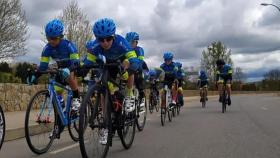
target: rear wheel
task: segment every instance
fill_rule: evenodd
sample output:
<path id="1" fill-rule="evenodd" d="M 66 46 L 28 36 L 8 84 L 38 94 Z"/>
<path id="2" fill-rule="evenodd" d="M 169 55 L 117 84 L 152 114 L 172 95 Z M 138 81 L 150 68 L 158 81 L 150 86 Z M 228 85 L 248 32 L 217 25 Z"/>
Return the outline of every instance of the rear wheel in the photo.
<path id="1" fill-rule="evenodd" d="M 105 158 L 108 152 L 110 144 L 111 136 L 111 130 L 109 121 L 110 119 L 110 109 L 109 111 L 106 105 L 102 111 L 102 104 L 107 105 L 105 101 L 105 103 L 102 103 L 102 98 L 104 101 L 104 97 L 105 95 L 105 100 L 109 99 L 107 94 L 99 93 L 98 89 L 96 88 L 91 88 L 86 95 L 82 103 L 80 111 L 79 128 L 79 141 L 81 153 L 83 158 Z M 101 141 L 101 136 L 103 135 L 105 130 L 108 130 L 107 144 L 101 144 L 100 139 Z"/>
<path id="2" fill-rule="evenodd" d="M 1 108 L 1 104 L 0 107 L 0 150 L 4 141 L 5 135 L 5 119 L 3 109 Z"/>
<path id="3" fill-rule="evenodd" d="M 48 151 L 54 139 L 55 139 L 54 134 L 54 128 L 57 123 L 57 117 L 56 110 L 54 106 L 54 102 L 50 101 L 50 96 L 48 90 L 43 90 L 36 93 L 31 100 L 28 106 L 26 111 L 25 122 L 25 135 L 27 143 L 30 148 L 34 153 L 38 154 L 42 154 Z"/>

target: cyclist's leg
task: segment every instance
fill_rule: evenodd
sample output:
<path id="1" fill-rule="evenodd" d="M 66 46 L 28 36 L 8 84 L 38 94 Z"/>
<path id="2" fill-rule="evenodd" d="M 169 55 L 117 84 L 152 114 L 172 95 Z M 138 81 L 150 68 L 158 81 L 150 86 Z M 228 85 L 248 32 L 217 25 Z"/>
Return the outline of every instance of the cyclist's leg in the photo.
<path id="1" fill-rule="evenodd" d="M 177 86 L 175 82 L 174 81 L 171 83 L 171 87 L 168 87 L 171 89 L 172 101 L 173 104 L 176 104 L 177 96 Z"/>
<path id="2" fill-rule="evenodd" d="M 231 105 L 231 80 L 229 79 L 227 79 L 226 84 L 226 88 L 228 96 L 228 105 Z"/>
<path id="3" fill-rule="evenodd" d="M 79 98 L 78 84 L 77 79 L 74 73 L 75 72 L 71 72 L 69 78 L 66 80 L 69 85 L 71 88 L 73 92 L 73 98 Z"/>
<path id="4" fill-rule="evenodd" d="M 222 102 L 223 88 L 224 88 L 223 85 L 224 81 L 221 77 L 218 81 L 218 85 L 219 97 L 219 102 Z"/>

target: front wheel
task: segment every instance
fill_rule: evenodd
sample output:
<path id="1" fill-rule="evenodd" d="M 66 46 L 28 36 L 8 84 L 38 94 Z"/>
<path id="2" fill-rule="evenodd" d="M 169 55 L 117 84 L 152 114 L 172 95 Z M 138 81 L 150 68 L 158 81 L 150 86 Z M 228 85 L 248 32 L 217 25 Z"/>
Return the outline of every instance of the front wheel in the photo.
<path id="1" fill-rule="evenodd" d="M 55 137 L 54 138 L 55 133 L 54 130 L 57 123 L 57 117 L 56 110 L 54 106 L 54 101 L 50 100 L 50 96 L 48 90 L 43 90 L 36 93 L 31 100 L 28 106 L 26 111 L 25 122 L 25 135 L 27 143 L 30 148 L 34 153 L 38 154 L 42 154 L 48 151 Z"/>
<path id="2" fill-rule="evenodd" d="M 117 131 L 120 138 L 122 144 L 125 149 L 129 149 L 132 145 L 134 140 L 136 129 L 135 130 L 136 122 L 135 118 L 136 116 L 136 111 L 131 112 L 127 113 L 123 110 L 122 113 L 121 129 L 118 129 Z"/>
<path id="3" fill-rule="evenodd" d="M 1 149 L 5 136 L 5 119 L 3 110 L 2 109 L 0 104 L 0 149 Z"/>
<path id="4" fill-rule="evenodd" d="M 111 120 L 110 113 L 111 113 L 110 108 L 106 108 L 109 106 L 103 106 L 108 104 L 108 94 L 101 93 L 95 86 L 89 90 L 83 100 L 80 111 L 79 128 L 79 138 L 80 150 L 83 158 L 105 158 L 108 152 L 110 145 L 111 137 L 110 118 Z M 102 138 L 106 130 L 108 130 L 107 135 L 107 140 L 102 140 L 108 142 L 106 143 L 101 142 Z M 101 101 L 105 99 L 105 102 Z"/>
<path id="5" fill-rule="evenodd" d="M 154 103 L 153 100 L 152 95 L 150 95 L 149 100 L 149 110 L 151 115 L 153 112 L 154 107 Z"/>
<path id="6" fill-rule="evenodd" d="M 172 118 L 173 112 L 174 111 L 173 108 L 170 107 L 170 104 L 167 108 L 167 113 L 169 121 L 170 122 L 172 122 Z"/>
<path id="7" fill-rule="evenodd" d="M 139 104 L 138 102 L 137 109 L 137 118 L 136 123 L 138 131 L 142 131 L 144 128 L 146 122 L 147 112 L 147 104 L 145 96 L 144 95 L 145 100 L 144 98 L 144 103 L 142 107 L 140 106 L 141 102 Z"/>

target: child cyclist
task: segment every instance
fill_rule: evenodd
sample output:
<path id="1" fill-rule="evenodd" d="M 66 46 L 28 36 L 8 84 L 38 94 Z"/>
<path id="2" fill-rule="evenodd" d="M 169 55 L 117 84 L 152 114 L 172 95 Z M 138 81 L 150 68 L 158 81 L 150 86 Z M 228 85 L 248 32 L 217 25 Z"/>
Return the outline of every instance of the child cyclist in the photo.
<path id="1" fill-rule="evenodd" d="M 50 59 L 51 58 L 56 61 L 59 69 L 61 69 L 58 78 L 58 82 L 65 84 L 69 84 L 73 92 L 72 109 L 77 113 L 80 106 L 78 86 L 77 80 L 73 71 L 75 67 L 79 66 L 79 56 L 76 48 L 74 44 L 70 41 L 64 38 L 63 31 L 64 33 L 64 25 L 60 20 L 54 19 L 48 23 L 45 27 L 45 31 L 46 37 L 48 42 L 44 48 L 42 53 L 40 62 L 39 69 L 36 74 L 36 80 L 41 76 L 41 72 L 47 70 Z M 62 100 L 63 89 L 56 86 L 55 85 L 55 89 L 57 93 L 59 98 Z M 59 133 L 63 130 L 61 128 Z M 59 135 L 57 136 L 59 139 Z M 49 121 L 51 120 L 46 120 Z"/>
<path id="2" fill-rule="evenodd" d="M 173 54 L 170 52 L 165 52 L 163 56 L 164 60 L 164 62 L 160 67 L 165 73 L 165 77 L 164 79 L 165 85 L 168 85 L 168 88 L 171 89 L 172 97 L 172 104 L 175 105 L 176 105 L 177 95 L 177 90 L 174 84 L 175 84 L 177 76 L 177 72 L 178 70 L 177 66 L 175 62 L 173 62 Z M 165 103 L 163 95 L 162 96 L 162 104 L 163 108 L 165 106 L 164 103 Z"/>
<path id="3" fill-rule="evenodd" d="M 135 107 L 135 97 L 133 93 L 134 73 L 138 70 L 139 66 L 139 61 L 135 52 L 128 43 L 125 38 L 115 33 L 116 31 L 116 26 L 113 20 L 108 18 L 104 18 L 95 22 L 93 28 L 93 32 L 96 38 L 92 45 L 89 49 L 90 53 L 88 53 L 84 63 L 85 66 L 90 65 L 97 63 L 97 58 L 102 55 L 106 57 L 106 63 L 113 63 L 121 60 L 125 69 L 127 69 L 128 73 L 127 86 L 126 91 L 126 95 L 124 105 L 125 110 L 128 112 L 134 111 Z M 104 129 L 102 135 L 101 139 L 99 141 L 102 145 L 107 143 L 108 130 Z M 118 72 L 118 68 L 112 68 L 109 70 L 110 75 L 113 79 L 117 77 Z"/>

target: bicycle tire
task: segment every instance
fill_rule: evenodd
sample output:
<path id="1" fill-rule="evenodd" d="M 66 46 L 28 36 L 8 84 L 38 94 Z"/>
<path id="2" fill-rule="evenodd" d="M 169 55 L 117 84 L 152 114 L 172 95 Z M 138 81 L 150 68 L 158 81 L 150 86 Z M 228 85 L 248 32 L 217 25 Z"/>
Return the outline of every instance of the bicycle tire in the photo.
<path id="1" fill-rule="evenodd" d="M 6 126 L 4 113 L 2 108 L 0 104 L 0 151 L 3 144 L 5 137 L 5 132 Z"/>
<path id="2" fill-rule="evenodd" d="M 32 98 L 30 101 L 26 111 L 25 122 L 25 135 L 27 143 L 32 152 L 39 155 L 40 154 L 46 153 L 48 151 L 52 144 L 54 139 L 54 137 L 49 137 L 49 142 L 45 145 L 46 146 L 39 149 L 38 147 L 35 147 L 34 142 L 33 144 L 30 135 L 31 137 L 31 133 L 33 136 L 32 130 L 31 132 L 29 129 L 29 122 L 30 114 L 33 103 L 38 96 L 43 95 L 47 98 L 49 94 L 49 91 L 47 90 L 44 90 L 37 92 Z M 54 112 L 54 123 L 53 127 L 55 127 L 57 123 L 57 114 L 56 109 L 54 105 L 54 103 L 52 100 L 52 104 Z M 34 128 L 40 126 L 40 122 L 39 124 L 31 128 Z M 42 133 L 37 133 L 33 135 L 40 135 Z M 51 124 L 50 126 L 52 126 Z"/>
<path id="3" fill-rule="evenodd" d="M 102 112 L 101 108 L 99 104 L 101 103 L 101 97 L 103 93 L 94 93 L 99 91 L 99 87 L 95 86 L 88 91 L 83 100 L 82 103 L 80 111 L 79 128 L 79 142 L 81 154 L 83 158 L 89 158 L 93 157 L 104 158 L 106 157 L 110 147 L 112 139 L 111 137 L 112 129 L 110 125 L 111 119 L 111 112 L 110 108 L 107 108 Z M 87 139 L 85 135 L 86 133 L 93 134 L 97 133 L 97 137 L 100 136 L 98 132 L 100 132 L 100 131 L 103 126 L 107 126 L 108 131 L 107 144 L 103 145 L 99 143 L 99 140 L 93 141 L 87 140 Z M 106 90 L 104 100 L 105 98 L 105 106 L 107 107 L 108 101 L 107 102 L 106 99 L 108 100 L 108 93 Z M 101 113 L 108 116 L 103 116 L 105 123 L 100 122 L 100 111 Z M 97 149 L 100 145 L 101 149 L 100 155 L 93 155 L 95 154 L 99 154 L 99 152 L 96 152 L 91 149 Z M 92 148 L 86 143 L 96 143 L 97 146 Z M 93 103 L 92 104 L 93 99 L 93 95 L 95 99 Z M 105 117 L 107 117 L 107 121 L 106 122 Z M 97 122 L 97 125 L 94 123 Z M 96 132 L 93 130 L 97 130 Z M 90 147 L 89 149 L 86 147 Z M 99 139 L 101 138 L 96 138 Z"/>

